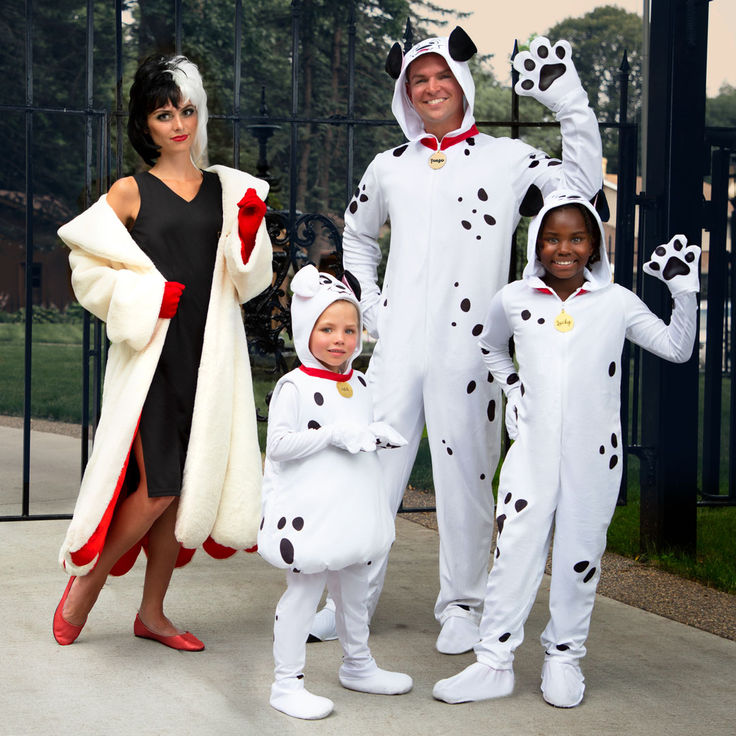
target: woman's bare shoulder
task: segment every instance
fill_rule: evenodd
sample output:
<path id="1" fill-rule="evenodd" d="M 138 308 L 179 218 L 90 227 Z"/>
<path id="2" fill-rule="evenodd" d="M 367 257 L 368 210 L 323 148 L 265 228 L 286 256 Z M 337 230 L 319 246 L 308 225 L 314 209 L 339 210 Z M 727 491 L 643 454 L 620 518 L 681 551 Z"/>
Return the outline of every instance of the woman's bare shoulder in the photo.
<path id="1" fill-rule="evenodd" d="M 134 223 L 140 208 L 140 194 L 136 180 L 133 176 L 127 176 L 117 180 L 112 185 L 107 193 L 106 200 L 123 224 L 129 229 Z"/>

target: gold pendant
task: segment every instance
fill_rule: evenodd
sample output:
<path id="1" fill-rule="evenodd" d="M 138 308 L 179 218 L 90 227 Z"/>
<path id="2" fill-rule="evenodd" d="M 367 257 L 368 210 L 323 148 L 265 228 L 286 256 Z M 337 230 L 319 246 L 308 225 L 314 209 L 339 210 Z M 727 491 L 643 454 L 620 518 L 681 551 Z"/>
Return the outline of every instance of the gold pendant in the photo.
<path id="1" fill-rule="evenodd" d="M 340 395 L 346 398 L 351 398 L 353 395 L 353 390 L 351 385 L 347 382 L 336 382 L 336 386 L 338 391 Z"/>
<path id="2" fill-rule="evenodd" d="M 559 331 L 563 333 L 568 332 L 572 330 L 574 326 L 574 319 L 570 315 L 565 312 L 563 307 L 561 313 L 555 318 L 554 323 L 555 328 Z"/>
<path id="3" fill-rule="evenodd" d="M 429 159 L 429 165 L 431 168 L 436 170 L 442 168 L 445 164 L 447 160 L 446 154 L 443 151 L 439 150 L 433 153 L 432 153 Z"/>

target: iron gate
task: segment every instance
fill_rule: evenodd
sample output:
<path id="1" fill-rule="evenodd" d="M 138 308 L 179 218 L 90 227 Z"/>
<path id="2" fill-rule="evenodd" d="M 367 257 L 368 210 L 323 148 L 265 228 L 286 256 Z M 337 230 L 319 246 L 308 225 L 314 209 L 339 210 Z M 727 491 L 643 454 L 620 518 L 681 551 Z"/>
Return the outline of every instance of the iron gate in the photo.
<path id="1" fill-rule="evenodd" d="M 269 115 L 265 89 L 260 92 L 261 105 L 257 116 L 244 113 L 240 103 L 243 0 L 235 0 L 233 7 L 233 88 L 230 113 L 210 116 L 232 130 L 232 165 L 238 167 L 245 144 L 240 133 L 247 129 L 259 144 L 255 174 L 275 182 L 268 165 L 268 141 L 279 127 L 289 128 L 288 206 L 268 210 L 267 221 L 274 245 L 274 284 L 246 306 L 246 327 L 253 355 L 270 355 L 276 376 L 287 368 L 283 337 L 289 330 L 288 311 L 284 300 L 283 283 L 289 270 L 305 263 L 317 241 L 325 241 L 326 262 L 339 269 L 341 261 L 341 236 L 339 226 L 326 213 L 297 210 L 297 183 L 300 126 L 315 124 L 332 126 L 345 131 L 345 204 L 350 200 L 355 180 L 356 133 L 365 128 L 395 126 L 394 120 L 361 118 L 355 116 L 356 69 L 356 15 L 353 1 L 345 4 L 345 26 L 347 33 L 347 85 L 344 112 L 327 118 L 304 117 L 300 108 L 301 2 L 291 2 L 291 108 L 289 114 Z M 67 518 L 64 514 L 30 514 L 30 415 L 33 308 L 34 220 L 33 161 L 34 123 L 39 115 L 51 113 L 80 119 L 84 126 L 84 176 L 81 209 L 90 205 L 124 169 L 123 131 L 125 119 L 123 81 L 124 17 L 129 5 L 123 0 L 114 0 L 115 91 L 113 104 L 107 108 L 95 106 L 94 64 L 95 2 L 86 0 L 85 104 L 77 107 L 45 107 L 34 102 L 32 18 L 33 0 L 25 0 L 25 104 L 17 105 L 0 104 L 1 111 L 24 117 L 26 154 L 25 303 L 26 366 L 24 384 L 23 462 L 23 491 L 21 515 L 0 516 L 0 521 Z M 734 145 L 734 131 L 709 131 L 708 142 L 713 149 L 712 192 L 706 225 L 710 232 L 710 257 L 714 266 L 707 281 L 707 335 L 704 366 L 702 504 L 736 504 L 736 435 L 733 425 L 735 394 L 731 391 L 728 433 L 728 492 L 723 495 L 719 481 L 722 425 L 722 379 L 731 377 L 736 342 L 731 329 L 731 306 L 735 289 L 733 252 L 726 247 L 729 226 L 733 243 L 734 220 L 729 215 L 728 189 Z M 637 206 L 647 204 L 637 193 L 637 158 L 638 126 L 628 116 L 629 69 L 625 55 L 620 70 L 620 105 L 618 121 L 600 123 L 602 128 L 617 131 L 619 168 L 616 196 L 616 226 L 615 281 L 638 292 L 641 284 L 642 232 L 637 230 Z M 81 465 L 86 465 L 89 434 L 99 418 L 102 377 L 106 347 L 102 326 L 86 314 L 84 320 L 82 358 L 84 366 Z M 623 362 L 622 418 L 628 453 L 647 461 L 645 450 L 639 446 L 639 351 L 626 345 Z M 524 129 L 556 124 L 521 122 L 517 97 L 512 94 L 509 120 L 477 122 L 480 129 L 505 127 L 512 137 L 519 137 Z M 183 0 L 174 0 L 173 47 L 180 53 L 183 47 Z M 411 25 L 406 24 L 405 48 L 413 44 Z M 626 502 L 625 471 L 620 502 Z"/>

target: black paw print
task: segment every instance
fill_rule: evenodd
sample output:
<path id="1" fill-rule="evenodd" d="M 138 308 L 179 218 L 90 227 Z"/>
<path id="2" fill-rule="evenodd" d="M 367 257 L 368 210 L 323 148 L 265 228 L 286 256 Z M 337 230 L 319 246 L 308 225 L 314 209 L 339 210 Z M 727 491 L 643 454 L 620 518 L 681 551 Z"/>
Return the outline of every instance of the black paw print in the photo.
<path id="1" fill-rule="evenodd" d="M 291 541 L 287 538 L 283 537 L 280 542 L 280 553 L 283 560 L 289 565 L 293 564 L 295 555 L 294 547 Z M 291 525 L 295 531 L 299 532 L 304 528 L 304 519 L 298 515 L 292 520 Z M 277 528 L 282 531 L 287 525 L 287 521 L 286 517 L 281 517 L 277 524 Z"/>
<path id="2" fill-rule="evenodd" d="M 695 271 L 700 250 L 697 245 L 688 245 L 685 236 L 677 235 L 666 244 L 660 245 L 655 249 L 650 260 L 644 266 L 644 270 L 648 273 L 667 282 L 679 276 L 685 277 L 696 275 Z"/>
<path id="3" fill-rule="evenodd" d="M 529 93 L 536 87 L 542 92 L 547 91 L 554 82 L 566 73 L 571 55 L 570 45 L 565 41 L 561 41 L 551 46 L 549 40 L 543 37 L 539 37 L 531 44 L 529 52 L 518 54 L 519 64 L 513 64 L 524 78 L 520 82 L 521 88 Z"/>
<path id="4" fill-rule="evenodd" d="M 458 195 L 458 202 L 470 207 L 470 212 L 465 214 L 460 223 L 464 231 L 474 231 L 476 240 L 481 240 L 483 235 L 487 233 L 489 227 L 496 225 L 496 219 L 488 211 L 488 194 L 484 188 L 479 188 L 475 194 L 467 198 Z"/>

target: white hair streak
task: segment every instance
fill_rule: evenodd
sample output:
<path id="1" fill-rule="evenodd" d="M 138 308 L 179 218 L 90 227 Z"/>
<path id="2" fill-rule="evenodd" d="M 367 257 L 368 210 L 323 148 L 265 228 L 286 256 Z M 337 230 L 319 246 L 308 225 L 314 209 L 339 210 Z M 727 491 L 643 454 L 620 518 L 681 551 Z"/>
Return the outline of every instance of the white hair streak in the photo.
<path id="1" fill-rule="evenodd" d="M 207 125 L 208 119 L 207 96 L 198 67 L 184 56 L 177 56 L 172 59 L 168 70 L 172 77 L 174 82 L 181 92 L 183 102 L 188 100 L 196 107 L 198 115 L 198 125 L 192 145 L 191 155 L 194 163 L 198 165 L 206 154 L 207 146 Z"/>

